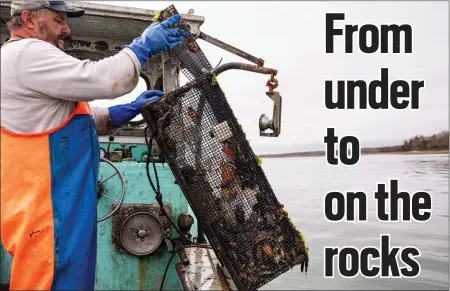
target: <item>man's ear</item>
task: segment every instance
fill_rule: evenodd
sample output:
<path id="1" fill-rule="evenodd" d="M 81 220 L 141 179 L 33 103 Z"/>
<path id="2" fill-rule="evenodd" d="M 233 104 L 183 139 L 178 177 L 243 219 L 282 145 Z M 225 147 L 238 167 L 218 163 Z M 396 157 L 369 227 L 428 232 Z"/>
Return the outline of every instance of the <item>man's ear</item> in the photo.
<path id="1" fill-rule="evenodd" d="M 33 16 L 30 10 L 25 10 L 21 12 L 21 17 L 23 25 L 29 29 L 34 30 L 36 26 L 36 20 Z"/>

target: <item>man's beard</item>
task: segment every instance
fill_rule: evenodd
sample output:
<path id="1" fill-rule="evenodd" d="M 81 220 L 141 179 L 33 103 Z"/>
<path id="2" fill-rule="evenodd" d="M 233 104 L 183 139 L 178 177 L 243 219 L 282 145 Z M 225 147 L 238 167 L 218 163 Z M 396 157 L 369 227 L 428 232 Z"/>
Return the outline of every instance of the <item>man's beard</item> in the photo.
<path id="1" fill-rule="evenodd" d="M 55 35 L 53 34 L 45 23 L 41 21 L 38 21 L 39 32 L 38 33 L 41 40 L 48 42 L 55 46 L 64 51 L 65 50 L 64 43 L 63 39 L 58 36 L 60 35 Z"/>

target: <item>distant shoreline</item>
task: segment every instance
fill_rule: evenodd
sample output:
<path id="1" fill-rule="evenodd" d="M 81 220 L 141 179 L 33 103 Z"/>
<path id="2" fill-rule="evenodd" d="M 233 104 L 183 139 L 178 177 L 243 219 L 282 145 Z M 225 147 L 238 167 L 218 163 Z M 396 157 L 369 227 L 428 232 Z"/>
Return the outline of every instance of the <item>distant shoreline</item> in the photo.
<path id="1" fill-rule="evenodd" d="M 386 154 L 395 155 L 440 154 L 449 153 L 449 131 L 443 131 L 429 136 L 417 135 L 414 137 L 404 141 L 402 145 L 387 146 L 381 147 L 367 147 L 361 149 L 361 155 L 375 155 Z M 325 156 L 325 150 L 321 151 L 293 152 L 289 153 L 267 154 L 260 154 L 259 158 L 269 158 L 292 157 L 314 157 Z"/>
<path id="2" fill-rule="evenodd" d="M 362 148 L 361 155 L 412 155 L 435 154 L 444 154 L 449 153 L 449 149 L 439 150 L 428 150 L 406 151 L 401 151 L 379 152 L 374 151 L 370 150 L 366 151 Z M 295 152 L 291 153 L 269 154 L 260 154 L 259 157 L 264 158 L 272 158 L 305 157 L 314 157 L 325 156 L 325 151 L 311 151 L 307 152 Z"/>
<path id="3" fill-rule="evenodd" d="M 394 152 L 390 152 L 382 153 L 384 152 L 376 153 L 365 153 L 366 155 L 375 154 L 396 154 L 409 155 L 413 155 L 432 154 L 444 154 L 449 153 L 449 150 L 417 150 L 419 151 L 415 151 L 401 152 L 402 151 Z M 363 152 L 362 154 L 364 154 Z"/>

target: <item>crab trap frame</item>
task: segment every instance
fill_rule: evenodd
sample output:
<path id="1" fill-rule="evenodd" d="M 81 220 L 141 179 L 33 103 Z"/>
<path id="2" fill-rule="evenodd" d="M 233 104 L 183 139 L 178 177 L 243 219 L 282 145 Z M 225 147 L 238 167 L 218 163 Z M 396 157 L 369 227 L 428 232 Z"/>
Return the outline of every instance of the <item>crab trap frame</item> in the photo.
<path id="1" fill-rule="evenodd" d="M 214 70 L 198 45 L 195 36 L 190 34 L 179 46 L 169 52 L 171 58 L 189 80 L 187 84 L 167 94 L 157 102 L 145 105 L 141 112 L 148 126 L 195 214 L 209 241 L 222 263 L 227 269 L 239 290 L 255 290 L 297 265 L 301 265 L 301 271 L 308 267 L 308 255 L 306 243 L 302 235 L 294 226 L 275 195 L 248 141 L 216 79 L 218 74 L 229 69 L 241 69 L 260 73 L 271 74 L 268 95 L 281 106 L 281 98 L 277 92 L 273 91 L 275 70 L 262 67 L 260 59 L 258 66 L 235 63 L 225 64 Z M 155 21 L 162 21 L 178 13 L 173 5 L 157 14 Z M 190 32 L 182 20 L 174 26 Z M 276 122 L 279 131 L 279 116 L 270 125 L 273 129 Z"/>

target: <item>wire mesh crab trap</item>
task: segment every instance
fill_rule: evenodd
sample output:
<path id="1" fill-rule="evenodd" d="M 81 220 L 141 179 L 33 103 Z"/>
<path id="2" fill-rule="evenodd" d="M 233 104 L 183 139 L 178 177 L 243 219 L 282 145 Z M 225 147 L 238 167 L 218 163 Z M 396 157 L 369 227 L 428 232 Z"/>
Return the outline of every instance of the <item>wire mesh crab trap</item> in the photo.
<path id="1" fill-rule="evenodd" d="M 187 84 L 167 94 L 157 102 L 143 106 L 141 113 L 157 142 L 207 237 L 222 263 L 226 267 L 239 290 L 255 290 L 297 265 L 301 265 L 301 272 L 308 264 L 308 256 L 306 243 L 302 235 L 294 226 L 275 195 L 263 171 L 215 77 L 220 73 L 236 66 L 226 64 L 214 70 L 198 45 L 194 36 L 190 35 L 177 47 L 170 52 L 171 59 L 179 66 L 181 71 L 190 80 Z M 157 14 L 155 21 L 162 21 L 178 13 L 173 5 Z M 180 21 L 175 26 L 189 32 L 184 22 Z M 254 71 L 268 73 L 266 68 L 258 66 Z M 241 64 L 239 69 L 249 69 L 249 65 Z"/>

